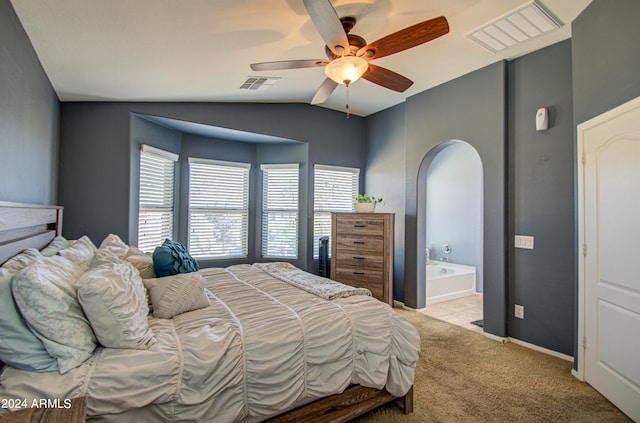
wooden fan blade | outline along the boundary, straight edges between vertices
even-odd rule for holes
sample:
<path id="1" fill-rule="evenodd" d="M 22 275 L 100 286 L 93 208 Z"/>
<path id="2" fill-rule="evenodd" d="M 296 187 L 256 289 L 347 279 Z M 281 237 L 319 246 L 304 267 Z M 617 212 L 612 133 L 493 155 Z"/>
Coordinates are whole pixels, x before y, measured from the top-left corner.
<path id="1" fill-rule="evenodd" d="M 441 16 L 406 28 L 382 38 L 363 47 L 356 54 L 368 60 L 376 59 L 396 53 L 414 47 L 432 40 L 448 33 L 449 31 L 449 26 L 445 17 Z"/>
<path id="2" fill-rule="evenodd" d="M 414 82 L 405 77 L 392 71 L 382 67 L 376 66 L 370 63 L 368 71 L 363 74 L 362 78 L 381 86 L 398 92 L 403 92 L 409 88 Z"/>
<path id="3" fill-rule="evenodd" d="M 314 25 L 329 48 L 336 55 L 341 56 L 344 50 L 348 50 L 349 46 L 349 42 L 346 33 L 338 16 L 335 10 L 331 4 L 330 0 L 304 0 L 305 7 Z"/>
<path id="4" fill-rule="evenodd" d="M 255 71 L 261 71 L 282 70 L 304 68 L 317 67 L 326 65 L 330 61 L 325 59 L 312 59 L 308 60 L 301 60 L 279 61 L 256 63 L 250 65 L 251 69 Z"/>
<path id="5" fill-rule="evenodd" d="M 311 101 L 311 105 L 320 104 L 325 102 L 339 84 L 329 78 L 326 78 L 317 91 Z"/>

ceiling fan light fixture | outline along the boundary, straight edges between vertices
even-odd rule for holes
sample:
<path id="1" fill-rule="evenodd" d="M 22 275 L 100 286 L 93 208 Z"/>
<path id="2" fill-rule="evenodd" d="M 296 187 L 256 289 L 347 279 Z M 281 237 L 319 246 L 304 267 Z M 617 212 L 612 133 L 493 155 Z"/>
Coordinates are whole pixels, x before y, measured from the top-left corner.
<path id="1" fill-rule="evenodd" d="M 368 62 L 363 58 L 356 56 L 345 56 L 333 60 L 325 66 L 325 72 L 326 76 L 339 84 L 343 84 L 347 85 L 359 79 L 368 69 Z"/>

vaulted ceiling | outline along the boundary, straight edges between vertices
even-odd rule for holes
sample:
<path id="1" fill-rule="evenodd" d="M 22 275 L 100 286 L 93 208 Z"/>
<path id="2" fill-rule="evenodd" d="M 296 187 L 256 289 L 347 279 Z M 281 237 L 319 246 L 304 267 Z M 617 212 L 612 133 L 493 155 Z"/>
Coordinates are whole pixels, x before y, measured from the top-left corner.
<path id="1" fill-rule="evenodd" d="M 249 65 L 253 63 L 282 60 L 325 59 L 324 42 L 308 15 L 302 0 L 14 0 L 10 0 L 32 43 L 53 86 L 62 101 L 183 101 L 291 103 L 309 103 L 325 77 L 323 68 L 254 72 Z M 352 32 L 371 42 L 411 25 L 440 16 L 446 16 L 451 32 L 433 41 L 371 62 L 410 78 L 414 83 L 406 92 L 398 93 L 364 80 L 353 82 L 349 91 L 351 113 L 365 116 L 402 102 L 410 96 L 500 60 L 514 58 L 571 37 L 571 22 L 592 0 L 537 0 L 561 24 L 559 28 L 494 53 L 466 36 L 487 23 L 531 2 L 526 0 L 335 0 L 332 4 L 339 16 L 353 16 L 358 20 Z M 254 90 L 239 89 L 247 78 L 256 76 L 279 78 L 271 87 Z M 344 111 L 347 91 L 341 84 L 321 107 Z"/>

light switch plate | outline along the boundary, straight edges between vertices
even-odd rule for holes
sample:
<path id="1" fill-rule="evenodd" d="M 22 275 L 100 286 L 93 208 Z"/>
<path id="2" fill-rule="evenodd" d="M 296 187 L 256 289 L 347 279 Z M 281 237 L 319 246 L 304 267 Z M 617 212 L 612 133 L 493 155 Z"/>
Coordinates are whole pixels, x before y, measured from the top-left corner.
<path id="1" fill-rule="evenodd" d="M 515 248 L 530 249 L 534 249 L 534 236 L 515 235 L 515 242 L 514 244 Z"/>

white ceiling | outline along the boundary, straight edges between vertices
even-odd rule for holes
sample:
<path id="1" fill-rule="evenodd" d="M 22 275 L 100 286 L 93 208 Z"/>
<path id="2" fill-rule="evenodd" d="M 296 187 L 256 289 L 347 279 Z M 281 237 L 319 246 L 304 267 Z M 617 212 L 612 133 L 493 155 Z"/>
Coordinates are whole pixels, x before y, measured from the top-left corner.
<path id="1" fill-rule="evenodd" d="M 29 37 L 55 90 L 62 101 L 183 101 L 308 103 L 325 77 L 322 68 L 313 68 L 255 73 L 248 67 L 251 63 L 280 60 L 325 59 L 324 44 L 308 16 L 301 0 L 10 0 Z M 561 28 L 495 54 L 468 39 L 465 34 L 532 0 L 332 0 L 333 5 L 339 16 L 354 16 L 358 19 L 352 33 L 362 36 L 369 42 L 419 22 L 443 15 L 449 20 L 450 33 L 432 42 L 371 62 L 402 74 L 415 82 L 405 93 L 397 93 L 363 80 L 354 82 L 350 89 L 350 109 L 353 114 L 365 116 L 402 102 L 410 96 L 500 60 L 514 58 L 570 37 L 570 23 L 592 0 L 539 0 L 564 24 Z M 272 76 L 281 78 L 274 86 L 263 90 L 239 90 L 240 85 L 250 76 Z M 346 99 L 345 87 L 340 85 L 322 106 L 337 110 L 344 110 Z"/>

